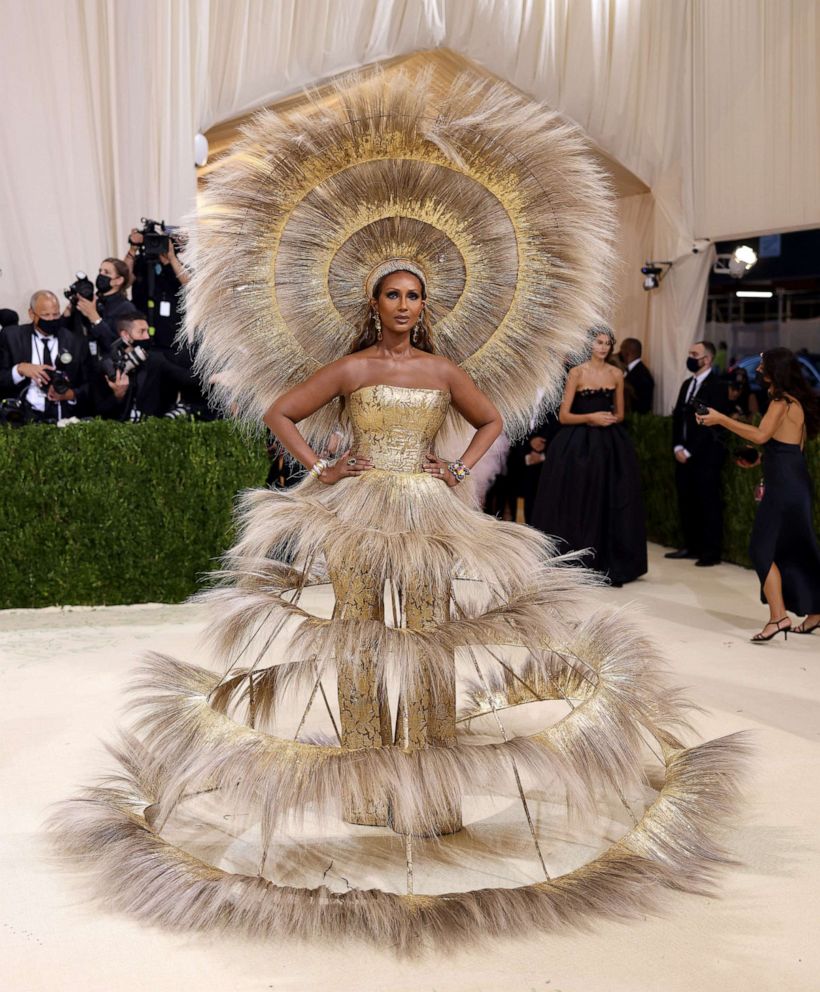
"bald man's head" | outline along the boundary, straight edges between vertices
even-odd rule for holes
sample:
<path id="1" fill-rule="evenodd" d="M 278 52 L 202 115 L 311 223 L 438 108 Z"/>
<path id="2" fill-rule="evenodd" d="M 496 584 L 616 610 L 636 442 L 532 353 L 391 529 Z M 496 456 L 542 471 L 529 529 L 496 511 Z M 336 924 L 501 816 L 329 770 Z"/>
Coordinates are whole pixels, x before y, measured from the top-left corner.
<path id="1" fill-rule="evenodd" d="M 30 300 L 29 315 L 31 322 L 44 334 L 56 334 L 61 322 L 60 304 L 56 295 L 48 290 L 39 290 L 33 294 Z"/>
<path id="2" fill-rule="evenodd" d="M 56 310 L 59 316 L 59 300 L 55 294 L 48 290 L 39 290 L 34 292 L 30 299 L 30 314 L 36 314 L 40 316 L 48 316 L 44 313 L 40 313 L 43 309 Z"/>

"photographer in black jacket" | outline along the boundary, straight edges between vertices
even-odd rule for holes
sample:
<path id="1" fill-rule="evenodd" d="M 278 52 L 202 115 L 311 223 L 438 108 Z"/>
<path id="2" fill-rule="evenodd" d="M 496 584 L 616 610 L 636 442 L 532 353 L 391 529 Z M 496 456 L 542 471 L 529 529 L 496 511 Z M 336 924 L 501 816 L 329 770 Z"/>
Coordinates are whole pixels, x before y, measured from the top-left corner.
<path id="1" fill-rule="evenodd" d="M 154 254 L 145 250 L 145 236 L 143 231 L 133 227 L 129 235 L 129 248 L 123 259 L 133 276 L 132 299 L 135 308 L 147 314 L 154 329 L 153 340 L 158 348 L 172 349 L 182 318 L 180 291 L 189 281 L 190 274 L 177 254 L 174 237 L 180 238 L 183 234 L 177 230 L 175 235 L 167 237 L 166 250 Z"/>
<path id="2" fill-rule="evenodd" d="M 105 354 L 117 340 L 116 323 L 121 316 L 135 312 L 135 307 L 128 299 L 126 293 L 132 281 L 132 275 L 129 268 L 121 259 L 107 258 L 101 262 L 95 282 L 96 300 L 87 299 L 79 295 L 67 312 L 70 317 L 72 306 L 83 316 L 92 354 L 101 355 Z"/>
<path id="3" fill-rule="evenodd" d="M 193 379 L 190 370 L 170 360 L 162 351 L 154 349 L 145 315 L 133 310 L 117 320 L 118 339 L 99 363 L 94 389 L 97 413 L 104 418 L 135 421 L 154 416 L 163 416 L 175 406 L 178 390 L 192 385 Z"/>

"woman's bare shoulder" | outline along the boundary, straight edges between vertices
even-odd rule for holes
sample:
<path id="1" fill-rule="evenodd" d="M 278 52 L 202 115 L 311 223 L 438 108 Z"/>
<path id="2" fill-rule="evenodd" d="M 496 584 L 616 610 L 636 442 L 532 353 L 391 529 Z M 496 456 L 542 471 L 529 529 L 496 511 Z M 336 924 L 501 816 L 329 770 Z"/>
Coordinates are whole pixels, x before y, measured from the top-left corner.
<path id="1" fill-rule="evenodd" d="M 420 352 L 418 356 L 420 360 L 424 362 L 430 369 L 453 370 L 460 370 L 461 366 L 454 362 L 450 359 L 443 355 L 424 352 Z"/>
<path id="2" fill-rule="evenodd" d="M 344 356 L 320 368 L 315 374 L 325 380 L 337 383 L 340 392 L 347 392 L 351 385 L 366 369 L 367 361 L 367 348 L 365 350 Z"/>
<path id="3" fill-rule="evenodd" d="M 336 369 L 343 374 L 355 374 L 367 370 L 377 358 L 375 346 L 370 346 L 354 353 L 346 355 L 326 367 Z"/>
<path id="4" fill-rule="evenodd" d="M 418 356 L 419 367 L 424 369 L 426 374 L 430 374 L 441 379 L 443 385 L 467 374 L 459 365 L 443 355 L 420 352 Z"/>

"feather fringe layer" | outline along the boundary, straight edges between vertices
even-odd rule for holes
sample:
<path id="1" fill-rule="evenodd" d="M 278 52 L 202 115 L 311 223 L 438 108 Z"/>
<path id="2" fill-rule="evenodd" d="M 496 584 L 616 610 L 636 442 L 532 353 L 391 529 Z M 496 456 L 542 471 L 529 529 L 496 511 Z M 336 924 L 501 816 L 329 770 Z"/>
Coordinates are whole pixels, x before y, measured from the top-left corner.
<path id="1" fill-rule="evenodd" d="M 309 477 L 290 490 L 254 489 L 246 491 L 237 503 L 238 541 L 225 558 L 223 580 L 246 587 L 259 578 L 279 581 L 278 572 L 265 574 L 266 561 L 309 563 L 314 577 L 350 570 L 352 563 L 360 562 L 374 584 L 412 588 L 423 575 L 425 586 L 448 588 L 453 574 L 483 582 L 506 598 L 526 586 L 559 578 L 558 565 L 574 560 L 557 556 L 553 540 L 535 529 L 501 521 L 481 513 L 440 482 L 422 473 L 400 473 L 375 469 L 358 478 L 346 478 L 330 488 Z M 581 575 L 562 574 L 565 586 L 580 589 Z"/>
<path id="2" fill-rule="evenodd" d="M 234 722 L 224 711 L 239 702 L 235 687 L 214 707 L 222 683 L 216 674 L 160 656 L 152 657 L 135 688 L 136 734 L 127 734 L 115 755 L 121 766 L 120 776 L 66 804 L 51 820 L 57 848 L 94 875 L 105 900 L 148 921 L 184 928 L 224 927 L 256 935 L 353 936 L 412 953 L 426 944 L 449 946 L 484 937 L 581 924 L 598 915 L 628 917 L 652 908 L 662 888 L 706 891 L 716 868 L 730 861 L 716 837 L 735 805 L 739 761 L 748 748 L 741 734 L 686 750 L 675 736 L 684 726 L 685 701 L 660 678 L 654 651 L 638 631 L 621 617 L 597 613 L 545 649 L 529 651 L 523 664 L 503 666 L 503 675 L 481 679 L 485 699 L 475 687 L 472 716 L 490 713 L 504 700 L 541 698 L 541 686 L 567 701 L 571 710 L 555 724 L 533 735 L 485 744 L 462 732 L 454 746 L 408 750 L 390 746 L 353 750 L 280 738 Z M 526 786 L 563 799 L 577 815 L 588 815 L 603 789 L 614 789 L 621 797 L 642 782 L 646 738 L 659 742 L 666 773 L 659 795 L 632 830 L 588 864 L 552 880 L 514 888 L 403 896 L 376 889 L 338 893 L 325 888 L 287 888 L 262 877 L 228 873 L 167 842 L 162 827 L 183 797 L 208 789 L 234 809 L 249 811 L 258 819 L 263 852 L 286 819 L 293 828 L 308 809 L 320 816 L 336 810 L 343 798 L 359 807 L 375 795 L 384 797 L 421 836 L 450 814 L 449 796 L 491 790 L 514 769 Z M 473 635 L 486 652 L 491 621 L 484 616 L 452 623 L 452 645 L 471 654 Z M 280 697 L 298 665 L 283 666 L 282 683 L 269 689 L 271 697 Z M 253 673 L 258 694 L 275 667 Z M 248 672 L 236 674 L 237 684 L 248 682 Z"/>
<path id="3" fill-rule="evenodd" d="M 685 727 L 683 700 L 664 683 L 641 635 L 623 620 L 595 614 L 550 652 L 532 653 L 524 669 L 530 680 L 566 679 L 566 671 L 582 681 L 584 693 L 559 722 L 537 733 L 490 744 L 471 743 L 469 734 L 459 736 L 454 746 L 409 750 L 386 746 L 353 751 L 329 745 L 320 746 L 284 739 L 235 722 L 224 712 L 249 673 L 237 673 L 234 689 L 219 700 L 220 713 L 209 701 L 220 691 L 220 679 L 214 673 L 161 656 L 152 656 L 135 688 L 136 731 L 150 742 L 155 761 L 169 770 L 156 802 L 167 815 L 183 794 L 217 786 L 233 805 L 262 810 L 264 842 L 285 818 L 299 817 L 308 807 L 320 813 L 337 810 L 343 794 L 360 802 L 373 795 L 385 796 L 420 825 L 419 833 L 430 834 L 454 783 L 463 792 L 476 792 L 509 775 L 512 761 L 526 780 L 565 796 L 572 808 L 589 812 L 595 795 L 612 786 L 622 793 L 644 781 L 643 756 L 646 735 L 667 747 L 681 747 L 674 732 Z M 272 669 L 254 673 L 254 691 L 263 711 L 274 702 L 263 700 L 282 686 L 265 684 Z M 521 683 L 513 667 L 507 668 L 508 686 Z"/>
<path id="4" fill-rule="evenodd" d="M 630 918 L 656 909 L 663 888 L 701 893 L 710 889 L 716 869 L 732 862 L 719 840 L 722 825 L 731 816 L 737 800 L 737 768 L 749 749 L 743 735 L 735 735 L 696 747 L 667 752 L 664 786 L 633 830 L 592 861 L 552 880 L 508 889 L 482 889 L 434 895 L 399 895 L 374 889 L 336 893 L 323 886 L 313 889 L 279 886 L 264 877 L 227 873 L 166 842 L 149 824 L 143 812 L 164 789 L 164 770 L 133 740 L 119 756 L 124 772 L 119 780 L 84 793 L 55 814 L 49 826 L 61 852 L 93 875 L 97 889 L 109 905 L 153 924 L 182 929 L 227 929 L 258 937 L 285 936 L 362 939 L 410 955 L 427 946 L 455 948 L 477 940 L 588 925 L 599 917 Z"/>

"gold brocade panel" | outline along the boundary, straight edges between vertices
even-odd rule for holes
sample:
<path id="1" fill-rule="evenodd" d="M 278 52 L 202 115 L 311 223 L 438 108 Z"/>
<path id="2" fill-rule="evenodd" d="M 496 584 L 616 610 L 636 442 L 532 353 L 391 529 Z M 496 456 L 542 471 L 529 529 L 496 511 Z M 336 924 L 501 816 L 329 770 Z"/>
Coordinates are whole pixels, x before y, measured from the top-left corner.
<path id="1" fill-rule="evenodd" d="M 450 747 L 455 745 L 455 669 L 454 662 L 444 690 L 432 695 L 428 678 L 417 679 L 414 691 L 399 698 L 395 734 L 391 726 L 391 716 L 386 687 L 380 678 L 378 660 L 364 644 L 355 657 L 337 657 L 337 672 L 341 743 L 343 748 L 353 750 L 395 745 L 409 751 L 429 747 Z M 351 823 L 379 826 L 391 825 L 401 833 L 440 834 L 454 833 L 461 828 L 461 798 L 456 788 L 451 794 L 438 800 L 436 814 L 423 824 L 406 823 L 400 808 L 391 807 L 387 796 L 342 797 L 344 819 Z M 384 620 L 384 590 L 362 567 L 352 566 L 332 570 L 331 577 L 337 604 L 336 615 L 341 620 Z M 449 611 L 449 590 L 438 593 L 418 586 L 399 593 L 407 629 L 422 631 L 447 618 Z"/>

